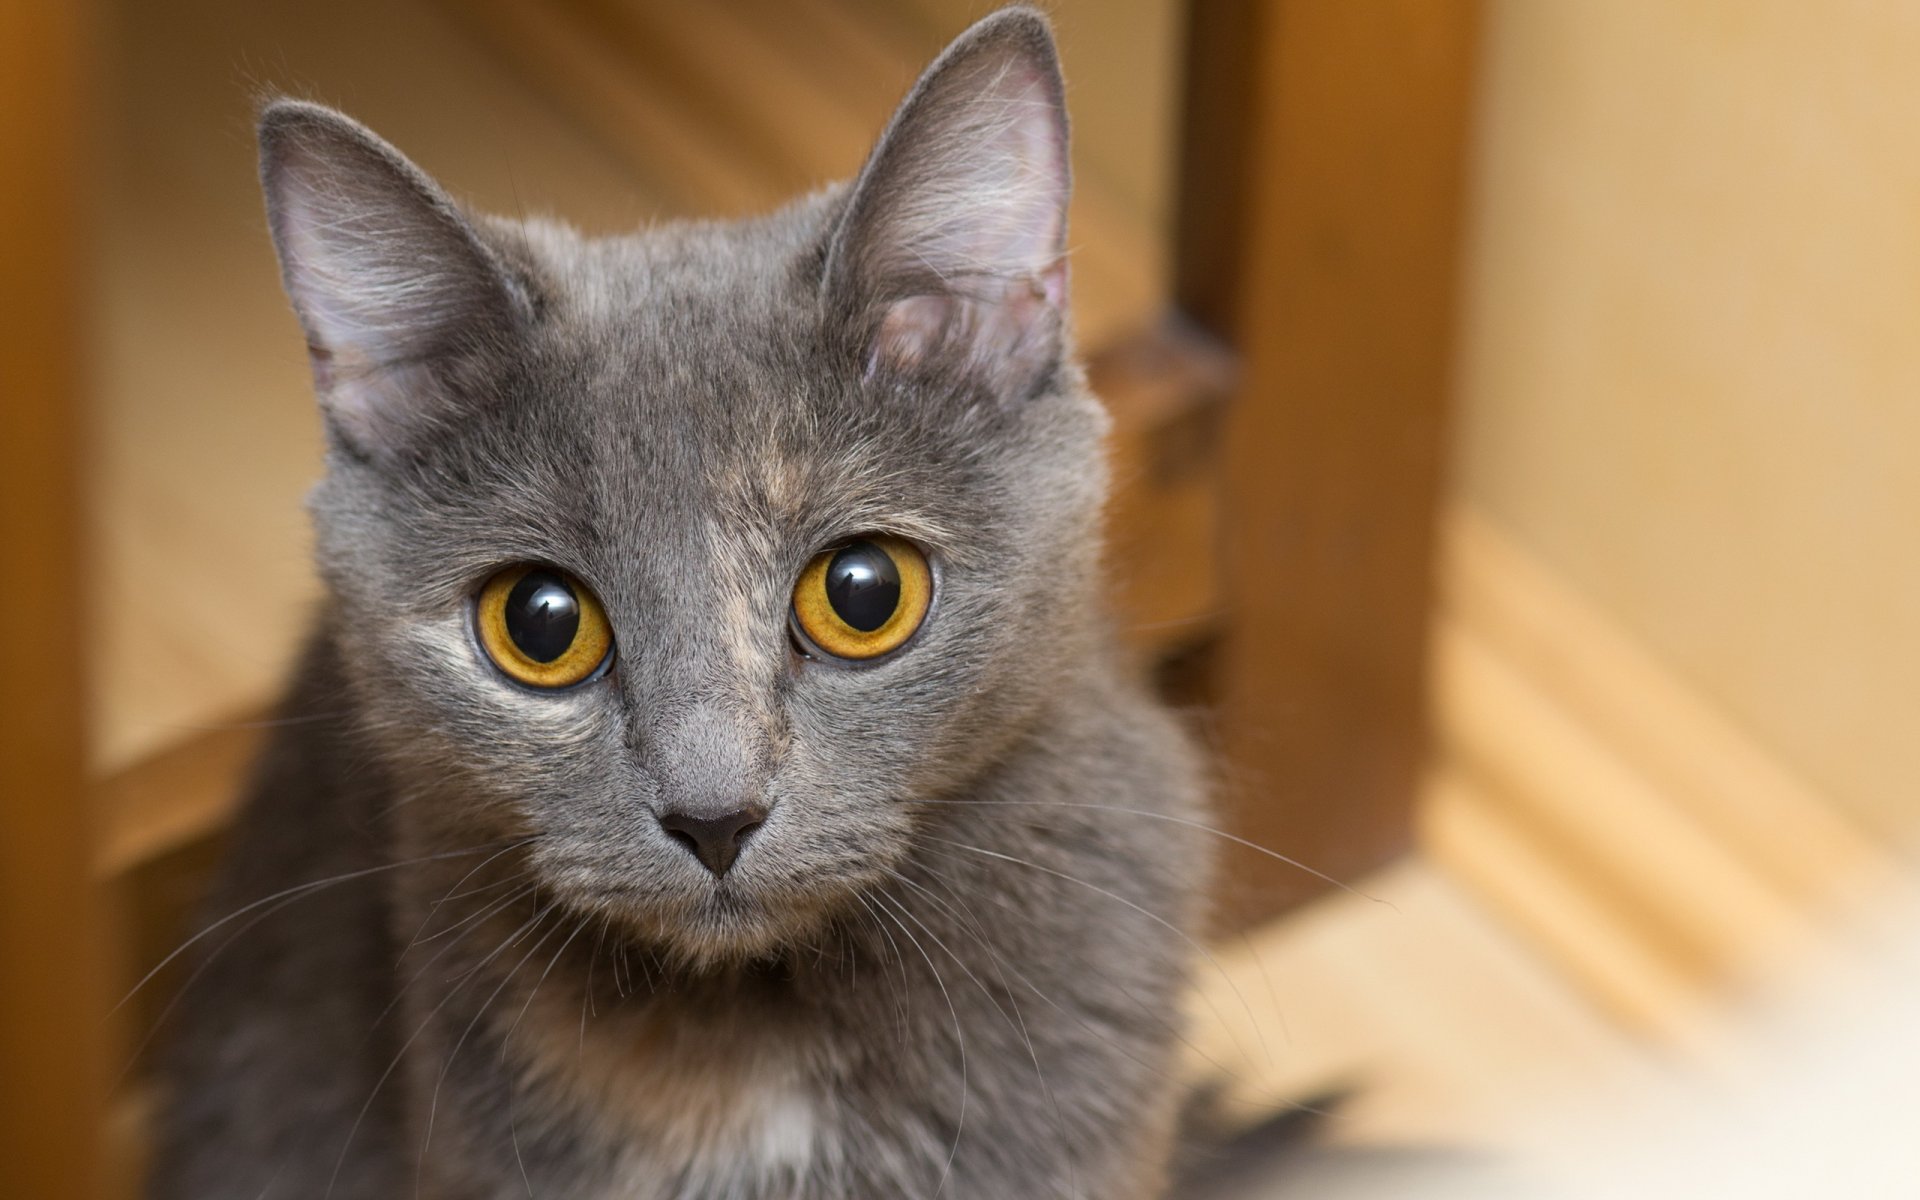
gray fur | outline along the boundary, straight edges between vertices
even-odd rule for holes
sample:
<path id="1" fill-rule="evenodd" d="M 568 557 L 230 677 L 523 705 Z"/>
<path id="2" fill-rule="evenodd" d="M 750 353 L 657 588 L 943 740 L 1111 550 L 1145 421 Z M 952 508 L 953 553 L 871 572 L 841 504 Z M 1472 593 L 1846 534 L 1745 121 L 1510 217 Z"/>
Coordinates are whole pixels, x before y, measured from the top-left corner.
<path id="1" fill-rule="evenodd" d="M 470 219 L 395 151 L 331 109 L 279 101 L 262 115 L 263 177 L 289 288 L 309 336 L 331 451 L 312 505 L 328 599 L 253 788 L 215 913 L 309 882 L 346 876 L 254 910 L 189 993 L 167 1069 L 169 1089 L 152 1197 L 719 1198 L 1143 1198 L 1160 1194 L 1175 1107 L 1172 1048 L 1207 872 L 1196 761 L 1176 725 L 1122 668 L 1098 598 L 1105 416 L 1073 363 L 1064 320 L 1064 118 L 1051 39 L 1040 16 L 1012 9 L 977 25 L 928 71 L 859 181 L 745 222 L 674 225 L 589 241 L 557 225 Z M 938 572 L 935 611 L 905 650 L 861 669 L 801 658 L 786 633 L 793 579 L 820 548 L 863 531 L 890 531 L 926 546 Z M 595 588 L 617 633 L 615 669 L 572 691 L 539 694 L 506 683 L 472 643 L 471 596 L 500 567 L 529 559 L 560 564 Z M 735 797 L 772 807 L 731 872 L 717 881 L 657 827 L 658 808 Z M 942 188 L 972 269 L 892 272 L 925 187 Z M 1036 125 L 996 150 L 954 111 L 1010 77 L 1038 83 Z M 1051 138 L 1063 152 L 1025 183 L 971 157 Z M 977 180 L 1030 189 L 972 228 Z"/>

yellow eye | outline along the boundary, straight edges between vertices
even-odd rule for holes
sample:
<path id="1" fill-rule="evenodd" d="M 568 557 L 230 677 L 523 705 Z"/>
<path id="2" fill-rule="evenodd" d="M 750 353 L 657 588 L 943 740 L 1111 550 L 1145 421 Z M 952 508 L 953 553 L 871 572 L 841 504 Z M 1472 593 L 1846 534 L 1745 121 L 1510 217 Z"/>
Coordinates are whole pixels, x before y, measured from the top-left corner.
<path id="1" fill-rule="evenodd" d="M 613 638 L 605 613 L 591 590 L 568 574 L 553 567 L 525 564 L 500 571 L 485 584 L 477 600 L 476 619 L 478 639 L 488 656 L 509 678 L 533 688 L 556 689 L 578 684 L 595 675 L 611 658 Z"/>
<path id="2" fill-rule="evenodd" d="M 887 535 L 873 535 L 815 555 L 798 579 L 793 594 L 792 613 L 795 627 L 809 648 L 841 660 L 866 660 L 880 657 L 902 646 L 922 624 L 932 601 L 932 575 L 925 556 L 908 541 Z"/>

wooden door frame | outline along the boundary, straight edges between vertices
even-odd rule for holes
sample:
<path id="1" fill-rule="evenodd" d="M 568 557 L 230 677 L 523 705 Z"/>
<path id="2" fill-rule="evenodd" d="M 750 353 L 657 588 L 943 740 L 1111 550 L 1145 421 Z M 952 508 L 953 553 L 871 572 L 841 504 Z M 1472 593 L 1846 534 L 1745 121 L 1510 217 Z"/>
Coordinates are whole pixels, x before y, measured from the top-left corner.
<path id="1" fill-rule="evenodd" d="M 106 1075 L 112 1052 L 108 1030 L 102 906 L 90 869 L 90 824 L 83 782 L 83 534 L 80 510 L 82 216 L 86 197 L 81 168 L 87 154 L 82 77 L 85 6 L 28 2 L 0 7 L 0 161 L 9 182 L 0 192 L 0 445 L 0 586 L 15 615 L 0 681 L 0 1008 L 0 1161 L 6 1162 L 7 1194 L 77 1200 L 108 1194 L 110 1171 L 100 1150 Z"/>
<path id="2" fill-rule="evenodd" d="M 1235 832 L 1344 881 L 1407 850 L 1427 742 L 1425 691 L 1439 493 L 1445 443 L 1473 68 L 1479 21 L 1478 0 L 1192 0 L 1175 255 L 1175 302 L 1238 353 L 1239 385 L 1225 422 L 1221 559 L 1226 622 L 1216 676 L 1226 815 Z M 1324 888 L 1325 881 L 1252 851 L 1230 855 L 1225 911 L 1231 920 L 1266 916 Z"/>

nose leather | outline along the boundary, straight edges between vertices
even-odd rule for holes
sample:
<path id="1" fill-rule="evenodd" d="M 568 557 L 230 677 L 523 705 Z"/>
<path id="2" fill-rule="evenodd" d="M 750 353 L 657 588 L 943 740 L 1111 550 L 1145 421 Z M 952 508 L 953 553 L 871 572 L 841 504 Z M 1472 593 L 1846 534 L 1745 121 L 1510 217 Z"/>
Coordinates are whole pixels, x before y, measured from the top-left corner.
<path id="1" fill-rule="evenodd" d="M 680 811 L 669 811 L 659 815 L 659 823 L 669 836 L 692 854 L 717 877 L 723 876 L 733 864 L 746 840 L 763 822 L 767 811 L 758 805 L 751 805 L 714 815 L 698 814 Z"/>

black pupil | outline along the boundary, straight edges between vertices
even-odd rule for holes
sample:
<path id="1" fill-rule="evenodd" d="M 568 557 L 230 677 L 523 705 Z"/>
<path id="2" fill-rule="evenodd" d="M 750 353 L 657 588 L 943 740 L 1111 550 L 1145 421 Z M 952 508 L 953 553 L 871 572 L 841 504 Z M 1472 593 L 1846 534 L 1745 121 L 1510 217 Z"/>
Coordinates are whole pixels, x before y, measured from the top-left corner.
<path id="1" fill-rule="evenodd" d="M 836 553 L 827 567 L 824 586 L 827 598 L 834 611 L 847 625 L 862 632 L 871 632 L 883 627 L 898 607 L 901 588 L 897 565 L 885 551 L 870 542 L 861 541 L 853 543 Z"/>
<path id="2" fill-rule="evenodd" d="M 580 608 L 575 594 L 563 577 L 551 571 L 535 570 L 525 575 L 514 587 L 506 600 L 504 618 L 507 632 L 518 649 L 534 662 L 549 663 L 561 657 L 574 642 L 580 624 Z"/>

